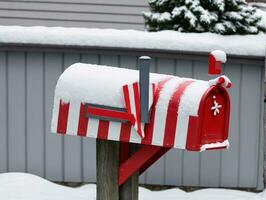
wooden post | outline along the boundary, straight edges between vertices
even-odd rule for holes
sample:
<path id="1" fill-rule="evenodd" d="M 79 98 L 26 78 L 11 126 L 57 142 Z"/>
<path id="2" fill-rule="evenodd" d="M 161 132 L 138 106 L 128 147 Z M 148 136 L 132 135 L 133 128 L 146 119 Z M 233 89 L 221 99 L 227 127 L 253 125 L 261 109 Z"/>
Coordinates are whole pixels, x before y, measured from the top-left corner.
<path id="1" fill-rule="evenodd" d="M 119 200 L 138 200 L 138 194 L 139 176 L 139 172 L 137 171 L 134 175 L 129 178 L 124 184 L 120 186 L 119 191 Z M 138 150 L 138 145 L 136 144 L 130 144 L 130 155 L 131 155 Z"/>
<path id="2" fill-rule="evenodd" d="M 119 159 L 119 143 L 120 142 L 99 140 L 97 139 L 96 145 L 97 153 L 96 151 L 97 175 L 97 200 L 119 200 L 119 190 L 118 181 Z"/>
<path id="3" fill-rule="evenodd" d="M 139 176 L 138 171 L 131 177 L 121 186 L 119 188 L 118 182 L 119 160 L 119 142 L 101 140 L 97 140 L 96 145 L 97 150 L 96 154 L 97 164 L 97 200 L 138 200 L 138 184 Z M 138 145 L 134 144 L 130 144 L 130 156 L 138 149 Z"/>

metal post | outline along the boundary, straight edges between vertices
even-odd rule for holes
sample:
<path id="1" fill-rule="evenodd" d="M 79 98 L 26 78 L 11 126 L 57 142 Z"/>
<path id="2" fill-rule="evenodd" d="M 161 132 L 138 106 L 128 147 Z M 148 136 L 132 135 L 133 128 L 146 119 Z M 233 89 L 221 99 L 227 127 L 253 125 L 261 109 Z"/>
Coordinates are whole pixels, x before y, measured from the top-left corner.
<path id="1" fill-rule="evenodd" d="M 145 123 L 149 123 L 149 118 L 150 120 L 149 113 L 149 84 L 150 80 L 149 75 L 149 67 L 151 58 L 147 56 L 141 56 L 139 59 L 139 76 L 140 94 L 140 100 L 141 118 L 141 122 Z"/>

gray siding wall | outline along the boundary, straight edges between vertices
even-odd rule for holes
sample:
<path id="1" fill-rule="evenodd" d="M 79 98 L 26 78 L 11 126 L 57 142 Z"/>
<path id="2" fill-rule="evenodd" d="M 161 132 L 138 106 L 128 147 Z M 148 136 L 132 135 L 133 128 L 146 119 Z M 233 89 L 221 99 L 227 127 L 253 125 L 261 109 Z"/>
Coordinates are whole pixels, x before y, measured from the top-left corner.
<path id="1" fill-rule="evenodd" d="M 263 146 L 264 154 L 264 163 L 263 167 L 264 175 L 264 186 L 266 186 L 266 137 L 264 137 L 264 142 Z M 264 125 L 264 136 L 266 132 L 266 108 L 265 104 L 266 102 L 264 102 L 264 117 L 263 115 Z M 266 100 L 266 82 L 264 79 L 264 101 Z"/>
<path id="2" fill-rule="evenodd" d="M 59 75 L 71 64 L 77 62 L 104 64 L 136 69 L 137 53 L 128 54 L 116 51 L 109 53 L 99 51 L 95 53 L 85 52 L 72 52 L 43 50 L 39 52 L 29 51 L 20 51 L 0 50 L 0 172 L 27 172 L 39 175 L 53 181 L 84 182 L 95 182 L 95 139 L 83 138 L 50 134 L 50 125 L 54 88 Z M 230 122 L 230 149 L 225 151 L 212 151 L 201 153 L 186 152 L 181 150 L 172 150 L 153 165 L 140 179 L 140 183 L 170 185 L 189 186 L 234 187 L 262 188 L 263 180 L 263 123 L 262 119 L 263 113 L 263 104 L 262 100 L 263 90 L 264 64 L 246 63 L 243 59 L 236 62 L 225 64 L 224 73 L 230 77 L 233 83 L 233 87 L 230 91 L 232 102 L 232 110 Z M 166 58 L 159 55 L 153 58 L 151 70 L 155 72 L 202 79 L 208 79 L 207 70 L 207 59 L 198 60 L 172 57 Z"/>
<path id="3" fill-rule="evenodd" d="M 133 29 L 144 30 L 143 19 L 141 12 L 148 10 L 148 6 L 147 0 L 104 0 L 28 0 L 0 0 L 0 25 L 13 25 L 36 26 L 53 26 L 76 27 L 103 28 Z"/>

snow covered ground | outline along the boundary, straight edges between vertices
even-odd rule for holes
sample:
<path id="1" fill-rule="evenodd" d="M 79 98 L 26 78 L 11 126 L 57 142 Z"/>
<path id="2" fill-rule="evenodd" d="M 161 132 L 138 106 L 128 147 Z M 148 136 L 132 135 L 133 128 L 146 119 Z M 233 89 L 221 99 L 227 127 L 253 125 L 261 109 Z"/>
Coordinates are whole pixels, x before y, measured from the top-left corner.
<path id="1" fill-rule="evenodd" d="M 72 188 L 59 185 L 48 181 L 37 176 L 23 173 L 7 173 L 3 174 L 0 174 L 0 199 L 3 200 L 96 200 L 96 187 L 94 184 L 90 184 L 77 188 Z M 266 199 L 266 191 L 261 193 L 253 193 L 241 191 L 234 190 L 218 189 L 204 189 L 192 192 L 185 192 L 177 188 L 161 191 L 151 191 L 144 188 L 140 187 L 139 194 L 140 200 L 228 200 L 261 200 Z"/>

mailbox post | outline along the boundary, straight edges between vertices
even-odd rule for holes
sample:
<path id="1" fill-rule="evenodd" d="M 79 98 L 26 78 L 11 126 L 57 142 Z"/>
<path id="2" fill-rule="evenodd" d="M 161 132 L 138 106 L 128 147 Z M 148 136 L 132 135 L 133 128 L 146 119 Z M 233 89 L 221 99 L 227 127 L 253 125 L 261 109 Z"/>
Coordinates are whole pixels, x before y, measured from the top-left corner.
<path id="1" fill-rule="evenodd" d="M 191 151 L 201 151 L 229 148 L 228 136 L 230 109 L 230 98 L 226 88 L 231 88 L 231 81 L 225 76 L 221 76 L 209 81 L 205 81 L 158 74 L 149 74 L 149 57 L 141 57 L 139 61 L 140 71 L 104 66 L 100 66 L 77 63 L 68 68 L 60 77 L 56 86 L 51 131 L 54 133 L 96 138 L 97 152 L 97 200 L 138 200 L 138 177 L 171 148 L 185 149 Z M 209 74 L 221 74 L 220 64 L 226 61 L 226 53 L 219 51 L 214 51 L 210 54 L 209 67 Z"/>

